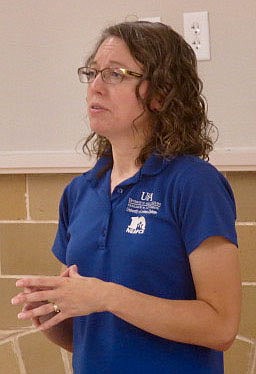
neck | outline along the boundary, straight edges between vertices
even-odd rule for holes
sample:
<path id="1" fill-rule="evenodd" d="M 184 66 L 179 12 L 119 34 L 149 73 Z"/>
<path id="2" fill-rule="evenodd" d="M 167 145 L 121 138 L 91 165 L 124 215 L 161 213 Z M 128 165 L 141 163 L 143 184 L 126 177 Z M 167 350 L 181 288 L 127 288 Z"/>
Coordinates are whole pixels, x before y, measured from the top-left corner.
<path id="1" fill-rule="evenodd" d="M 113 166 L 111 176 L 111 191 L 120 183 L 125 180 L 131 177 L 139 170 L 141 165 L 136 165 L 136 160 L 139 155 L 141 148 L 135 148 L 129 147 L 129 149 L 121 147 L 116 148 L 112 146 L 113 162 Z"/>

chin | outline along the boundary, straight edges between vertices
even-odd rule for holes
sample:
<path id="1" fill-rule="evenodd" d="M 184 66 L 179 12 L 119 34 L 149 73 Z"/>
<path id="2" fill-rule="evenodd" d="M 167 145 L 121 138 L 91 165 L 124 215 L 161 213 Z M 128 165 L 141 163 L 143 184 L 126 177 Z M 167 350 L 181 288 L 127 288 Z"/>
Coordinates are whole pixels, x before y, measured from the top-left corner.
<path id="1" fill-rule="evenodd" d="M 106 131 L 106 129 L 103 129 L 99 127 L 91 127 L 91 131 L 95 133 L 96 135 L 104 137 L 108 139 L 112 138 L 111 137 L 111 133 L 110 131 Z"/>
<path id="2" fill-rule="evenodd" d="M 96 133 L 97 134 L 102 136 L 106 136 L 107 130 L 110 128 L 108 127 L 107 129 L 106 122 L 102 123 L 97 121 L 98 122 L 92 121 L 90 123 L 90 127 L 91 131 Z"/>

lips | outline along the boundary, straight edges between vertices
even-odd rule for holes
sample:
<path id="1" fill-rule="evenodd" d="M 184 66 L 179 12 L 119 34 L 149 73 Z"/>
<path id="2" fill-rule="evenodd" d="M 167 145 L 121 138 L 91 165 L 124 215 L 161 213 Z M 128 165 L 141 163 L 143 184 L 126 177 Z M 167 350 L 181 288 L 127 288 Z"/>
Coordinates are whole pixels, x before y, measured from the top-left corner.
<path id="1" fill-rule="evenodd" d="M 108 112 L 108 108 L 107 108 L 103 105 L 99 103 L 95 102 L 89 104 L 89 109 L 88 111 L 90 118 L 97 117 L 100 115 L 103 115 Z"/>
<path id="2" fill-rule="evenodd" d="M 91 104 L 90 104 L 89 108 L 92 110 L 108 110 L 106 107 L 98 103 L 93 103 Z"/>

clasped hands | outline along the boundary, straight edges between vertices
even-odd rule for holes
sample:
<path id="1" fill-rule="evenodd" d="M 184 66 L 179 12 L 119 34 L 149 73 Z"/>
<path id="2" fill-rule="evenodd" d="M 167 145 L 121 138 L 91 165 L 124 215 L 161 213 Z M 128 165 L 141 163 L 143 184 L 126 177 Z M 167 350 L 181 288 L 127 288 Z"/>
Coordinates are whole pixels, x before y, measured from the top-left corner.
<path id="1" fill-rule="evenodd" d="M 13 305 L 23 305 L 22 311 L 18 315 L 18 319 L 25 320 L 31 319 L 34 325 L 40 330 L 46 330 L 56 325 L 64 320 L 75 316 L 86 315 L 96 312 L 101 312 L 106 311 L 105 300 L 105 293 L 108 283 L 96 278 L 83 277 L 78 274 L 77 266 L 73 265 L 64 271 L 60 276 L 38 277 L 24 278 L 20 279 L 16 282 L 16 286 L 25 289 L 20 293 L 11 299 Z"/>

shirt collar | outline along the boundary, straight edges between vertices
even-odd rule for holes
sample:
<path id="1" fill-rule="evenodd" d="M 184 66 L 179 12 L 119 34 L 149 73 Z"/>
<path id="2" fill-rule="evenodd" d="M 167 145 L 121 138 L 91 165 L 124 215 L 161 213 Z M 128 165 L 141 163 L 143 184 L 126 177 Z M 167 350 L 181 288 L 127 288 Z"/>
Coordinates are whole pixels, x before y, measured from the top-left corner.
<path id="1" fill-rule="evenodd" d="M 165 159 L 162 157 L 155 154 L 152 154 L 145 162 L 141 169 L 141 175 L 156 175 L 166 168 L 166 167 L 170 162 L 172 158 Z"/>
<path id="2" fill-rule="evenodd" d="M 99 159 L 98 159 L 94 167 L 88 171 L 87 175 L 87 179 L 95 184 L 97 184 L 101 176 L 105 175 L 107 170 L 110 169 L 111 158 L 109 157 L 103 156 Z"/>
<path id="3" fill-rule="evenodd" d="M 130 182 L 135 182 L 139 179 L 144 175 L 152 176 L 156 175 L 162 171 L 170 162 L 174 158 L 165 159 L 158 155 L 152 154 L 145 162 L 141 168 L 135 176 L 129 179 Z M 89 171 L 87 175 L 88 179 L 92 181 L 96 185 L 100 177 L 106 174 L 106 171 L 109 169 L 111 160 L 109 157 L 103 156 L 96 162 L 94 167 Z M 101 174 L 102 171 L 102 175 Z"/>

